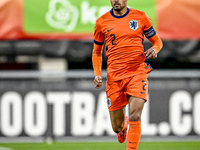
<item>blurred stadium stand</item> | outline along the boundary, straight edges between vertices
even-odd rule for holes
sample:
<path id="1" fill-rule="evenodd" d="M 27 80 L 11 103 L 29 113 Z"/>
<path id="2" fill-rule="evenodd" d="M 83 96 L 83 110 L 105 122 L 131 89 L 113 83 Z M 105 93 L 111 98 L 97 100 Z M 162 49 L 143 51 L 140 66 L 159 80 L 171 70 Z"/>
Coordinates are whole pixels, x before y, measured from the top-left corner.
<path id="1" fill-rule="evenodd" d="M 52 61 L 60 59 L 65 60 L 66 64 L 66 69 L 92 69 L 92 65 L 91 61 L 92 51 L 93 44 L 92 41 L 88 41 L 56 40 L 51 40 L 47 41 L 43 40 L 15 40 L 13 41 L 0 41 L 0 69 L 3 70 L 12 69 L 17 70 L 21 70 L 25 69 L 30 70 L 37 70 L 40 68 L 39 65 L 41 61 L 39 61 L 41 57 L 49 59 L 52 59 Z M 200 41 L 196 40 L 184 40 L 182 41 L 163 41 L 164 46 L 158 55 L 157 59 L 148 60 L 154 68 L 163 69 L 192 69 L 199 68 L 200 64 Z M 103 57 L 103 68 L 106 69 L 106 57 L 104 52 Z M 147 49 L 152 45 L 147 41 L 144 42 L 144 47 Z"/>
<path id="2" fill-rule="evenodd" d="M 0 65 L 0 69 L 10 69 L 12 68 L 8 67 L 13 65 L 13 69 L 20 69 L 37 70 L 39 67 L 39 57 L 65 59 L 69 62 L 69 69 L 73 69 L 90 68 L 91 70 L 91 62 L 92 46 L 93 46 L 92 42 L 77 41 L 73 41 L 59 40 L 54 41 L 32 40 L 18 40 L 16 41 L 0 41 L 0 62 L 2 65 Z M 21 68 L 15 67 L 20 65 L 21 64 L 26 64 L 27 69 L 23 67 Z"/>

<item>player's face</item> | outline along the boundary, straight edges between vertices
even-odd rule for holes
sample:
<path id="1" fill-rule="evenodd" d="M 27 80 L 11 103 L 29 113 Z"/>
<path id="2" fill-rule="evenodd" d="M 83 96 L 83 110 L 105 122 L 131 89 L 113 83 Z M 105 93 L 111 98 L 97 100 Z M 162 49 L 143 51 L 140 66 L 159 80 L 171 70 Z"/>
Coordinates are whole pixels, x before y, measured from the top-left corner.
<path id="1" fill-rule="evenodd" d="M 129 0 L 110 0 L 112 6 L 115 11 L 120 11 L 124 9 L 127 5 L 127 1 Z"/>

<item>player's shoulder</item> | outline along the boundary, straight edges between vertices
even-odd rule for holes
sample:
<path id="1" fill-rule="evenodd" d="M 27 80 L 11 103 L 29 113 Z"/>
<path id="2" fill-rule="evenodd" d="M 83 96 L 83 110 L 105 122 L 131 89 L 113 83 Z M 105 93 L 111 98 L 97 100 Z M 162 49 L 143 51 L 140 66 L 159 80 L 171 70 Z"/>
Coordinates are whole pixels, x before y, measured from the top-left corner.
<path id="1" fill-rule="evenodd" d="M 143 11 L 131 8 L 129 8 L 130 12 L 130 14 L 139 15 L 140 16 L 144 16 L 145 14 L 145 12 Z"/>

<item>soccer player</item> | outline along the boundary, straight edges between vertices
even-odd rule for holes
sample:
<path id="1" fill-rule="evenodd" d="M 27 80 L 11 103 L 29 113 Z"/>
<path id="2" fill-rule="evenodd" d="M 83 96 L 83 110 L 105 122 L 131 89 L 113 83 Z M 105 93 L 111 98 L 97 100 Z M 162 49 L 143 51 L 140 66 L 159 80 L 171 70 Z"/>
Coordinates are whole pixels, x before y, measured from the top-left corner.
<path id="1" fill-rule="evenodd" d="M 144 105 L 147 100 L 148 86 L 148 79 L 147 81 L 148 74 L 152 69 L 150 65 L 146 63 L 146 59 L 157 57 L 157 53 L 162 49 L 162 42 L 155 30 L 150 19 L 144 12 L 127 7 L 127 0 L 110 0 L 112 7 L 110 11 L 104 14 L 96 20 L 94 35 L 94 44 L 92 57 L 92 61 L 95 75 L 94 84 L 95 88 L 99 88 L 103 85 L 101 69 L 102 67 L 102 54 L 104 42 L 106 46 L 106 56 L 108 57 L 107 64 L 107 79 L 106 88 L 107 102 L 113 131 L 117 133 L 118 141 L 122 143 L 127 139 L 127 150 L 136 150 L 140 141 L 141 131 L 141 115 Z M 144 34 L 152 44 L 152 47 L 145 51 L 143 45 Z M 129 118 L 125 116 L 125 106 L 129 103 Z M 129 129 L 127 134 L 127 127 L 129 123 Z"/>

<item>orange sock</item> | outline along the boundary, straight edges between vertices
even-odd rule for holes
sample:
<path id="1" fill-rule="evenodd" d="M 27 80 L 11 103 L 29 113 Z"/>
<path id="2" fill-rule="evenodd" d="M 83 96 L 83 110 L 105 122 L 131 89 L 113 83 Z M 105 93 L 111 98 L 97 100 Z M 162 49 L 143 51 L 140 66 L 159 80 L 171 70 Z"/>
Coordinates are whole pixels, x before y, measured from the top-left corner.
<path id="1" fill-rule="evenodd" d="M 141 121 L 129 121 L 129 128 L 127 136 L 127 150 L 137 150 L 139 144 L 141 133 Z"/>

